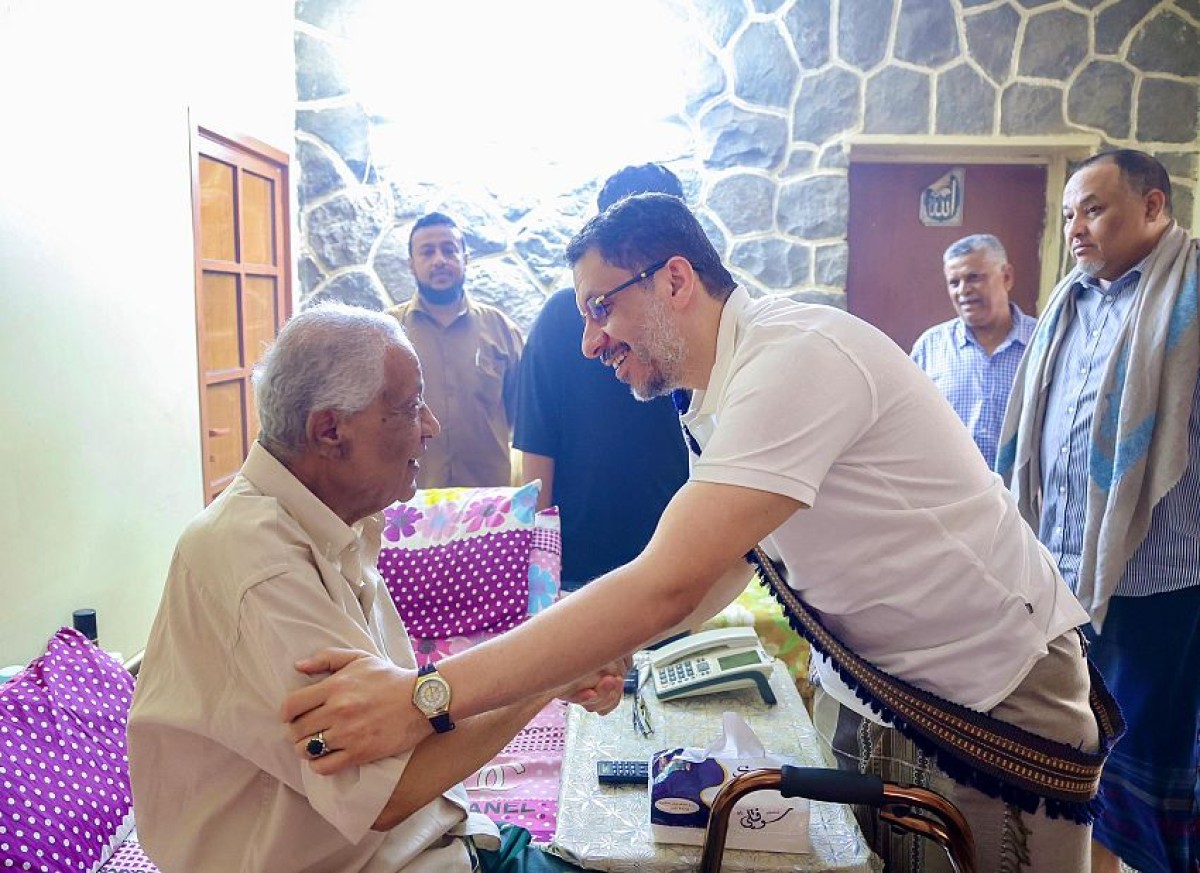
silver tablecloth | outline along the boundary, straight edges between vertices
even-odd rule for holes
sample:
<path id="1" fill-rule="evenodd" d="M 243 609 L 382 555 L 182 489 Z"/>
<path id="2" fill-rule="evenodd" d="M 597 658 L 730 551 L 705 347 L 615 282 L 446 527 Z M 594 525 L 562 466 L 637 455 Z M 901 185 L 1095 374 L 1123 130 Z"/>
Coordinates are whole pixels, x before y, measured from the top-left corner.
<path id="1" fill-rule="evenodd" d="M 740 690 L 660 703 L 650 687 L 645 690 L 655 734 L 644 738 L 631 727 L 631 698 L 627 696 L 617 711 L 603 718 L 572 705 L 568 714 L 557 829 L 551 845 L 554 852 L 586 868 L 610 871 L 653 871 L 659 873 L 696 870 L 701 847 L 653 843 L 650 838 L 648 790 L 643 786 L 621 787 L 599 786 L 594 762 L 601 759 L 648 759 L 653 752 L 668 748 L 709 745 L 721 731 L 721 714 L 727 710 L 739 713 L 750 724 L 768 752 L 793 757 L 801 766 L 825 766 L 811 720 L 784 666 L 777 660 L 770 680 L 779 704 L 769 708 L 755 689 Z M 722 869 L 729 871 L 878 871 L 881 865 L 867 847 L 848 807 L 813 801 L 810 816 L 811 853 L 791 854 L 726 850 Z"/>

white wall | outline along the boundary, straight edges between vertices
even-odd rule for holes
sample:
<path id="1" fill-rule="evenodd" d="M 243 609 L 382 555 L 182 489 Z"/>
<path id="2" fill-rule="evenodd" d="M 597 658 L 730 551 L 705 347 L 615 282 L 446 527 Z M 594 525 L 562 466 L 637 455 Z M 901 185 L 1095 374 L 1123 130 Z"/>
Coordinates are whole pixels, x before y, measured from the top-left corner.
<path id="1" fill-rule="evenodd" d="M 28 661 L 79 606 L 96 608 L 104 647 L 130 654 L 143 647 L 178 533 L 202 506 L 190 188 L 189 109 L 206 125 L 252 136 L 291 153 L 295 93 L 291 0 L 212 0 L 184 11 L 172 3 L 0 0 L 0 377 L 3 385 L 0 483 L 0 665 Z"/>

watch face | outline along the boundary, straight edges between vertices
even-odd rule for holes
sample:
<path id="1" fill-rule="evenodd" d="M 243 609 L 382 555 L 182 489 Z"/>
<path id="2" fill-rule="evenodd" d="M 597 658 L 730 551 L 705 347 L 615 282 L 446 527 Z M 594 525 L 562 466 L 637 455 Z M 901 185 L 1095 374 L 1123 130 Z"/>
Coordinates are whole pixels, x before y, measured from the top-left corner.
<path id="1" fill-rule="evenodd" d="M 426 714 L 444 711 L 448 706 L 450 699 L 450 690 L 448 684 L 439 676 L 429 676 L 421 679 L 415 693 L 414 700 L 417 706 Z"/>

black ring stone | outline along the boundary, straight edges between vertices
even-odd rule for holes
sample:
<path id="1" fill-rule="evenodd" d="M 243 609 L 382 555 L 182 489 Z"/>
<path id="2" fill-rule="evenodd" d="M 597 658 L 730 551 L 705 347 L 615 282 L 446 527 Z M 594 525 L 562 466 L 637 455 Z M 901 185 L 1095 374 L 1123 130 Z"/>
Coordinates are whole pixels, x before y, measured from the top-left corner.
<path id="1" fill-rule="evenodd" d="M 323 738 L 319 736 L 313 736 L 308 741 L 305 747 L 306 752 L 310 757 L 315 758 L 323 756 L 327 751 L 327 747 Z"/>

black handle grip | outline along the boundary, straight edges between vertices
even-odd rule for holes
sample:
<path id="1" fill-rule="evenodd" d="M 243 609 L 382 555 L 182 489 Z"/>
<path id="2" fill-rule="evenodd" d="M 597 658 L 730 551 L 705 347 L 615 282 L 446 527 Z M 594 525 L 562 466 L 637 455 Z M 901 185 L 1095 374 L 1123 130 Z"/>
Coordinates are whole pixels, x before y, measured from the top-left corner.
<path id="1" fill-rule="evenodd" d="M 803 797 L 821 801 L 879 806 L 884 800 L 884 784 L 882 779 L 875 775 L 820 768 L 807 768 L 785 765 L 781 769 L 780 793 L 785 797 Z"/>

